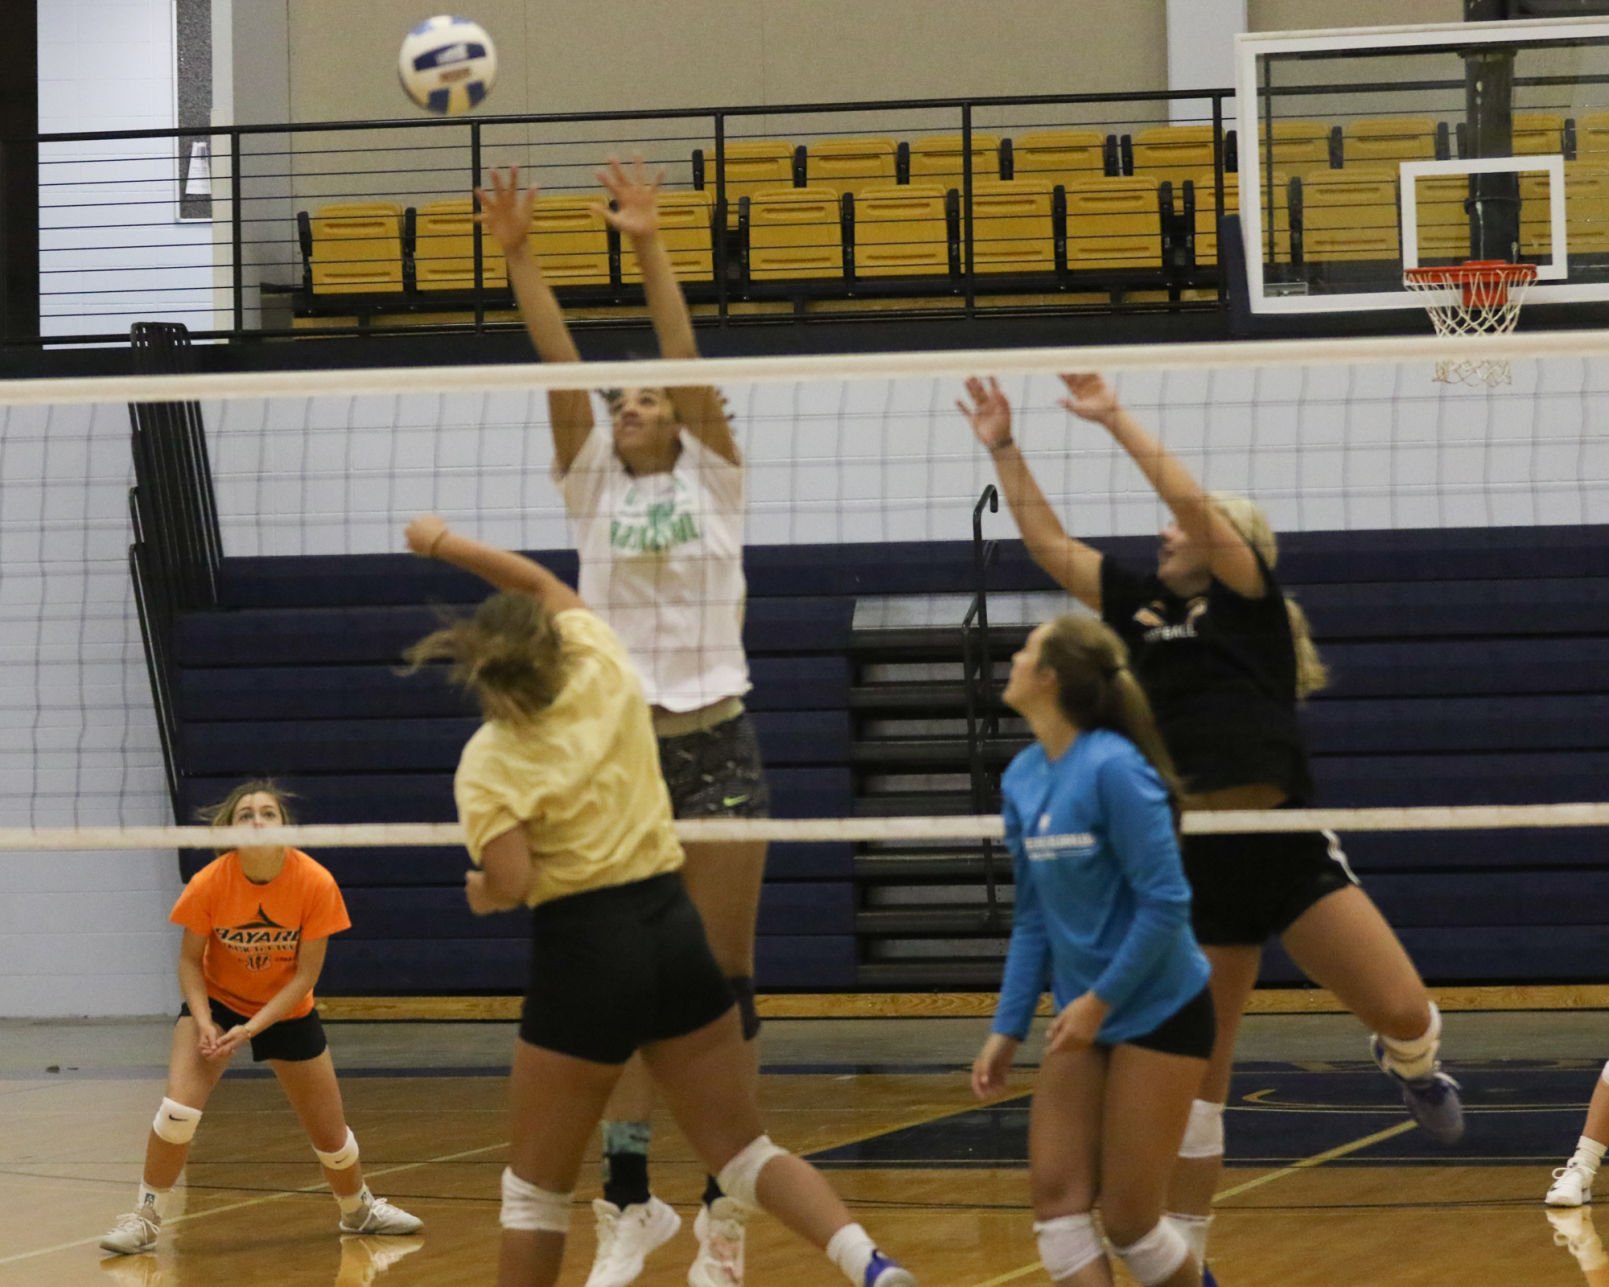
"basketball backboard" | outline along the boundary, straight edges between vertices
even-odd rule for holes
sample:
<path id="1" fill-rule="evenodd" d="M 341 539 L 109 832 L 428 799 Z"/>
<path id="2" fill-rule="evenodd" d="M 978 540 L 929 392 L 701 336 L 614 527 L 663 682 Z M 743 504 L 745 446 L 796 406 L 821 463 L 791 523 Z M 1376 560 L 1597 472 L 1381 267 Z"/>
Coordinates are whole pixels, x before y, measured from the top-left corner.
<path id="1" fill-rule="evenodd" d="M 1410 309 L 1419 303 L 1403 286 L 1404 268 L 1477 259 L 1515 259 L 1538 266 L 1531 302 L 1609 301 L 1609 19 L 1589 17 L 1244 35 L 1237 40 L 1238 194 L 1253 312 L 1268 314 Z"/>

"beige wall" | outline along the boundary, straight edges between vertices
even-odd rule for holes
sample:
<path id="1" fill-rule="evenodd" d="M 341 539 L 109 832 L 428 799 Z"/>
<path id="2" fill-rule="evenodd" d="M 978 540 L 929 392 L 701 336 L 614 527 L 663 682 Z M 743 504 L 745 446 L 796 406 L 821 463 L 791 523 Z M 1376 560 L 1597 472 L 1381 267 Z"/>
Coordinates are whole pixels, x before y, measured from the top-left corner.
<path id="1" fill-rule="evenodd" d="M 1252 31 L 1284 31 L 1459 22 L 1463 20 L 1463 0 L 1285 0 L 1247 0 L 1248 29 Z"/>
<path id="2" fill-rule="evenodd" d="M 1083 92 L 1159 87 L 1166 83 L 1164 0 L 929 0 L 540 0 L 477 0 L 472 11 L 499 45 L 499 82 L 485 110 L 502 113 L 622 110 L 876 98 Z M 416 0 L 289 0 L 292 110 L 297 121 L 398 116 L 411 111 L 396 85 L 395 48 L 421 10 Z"/>

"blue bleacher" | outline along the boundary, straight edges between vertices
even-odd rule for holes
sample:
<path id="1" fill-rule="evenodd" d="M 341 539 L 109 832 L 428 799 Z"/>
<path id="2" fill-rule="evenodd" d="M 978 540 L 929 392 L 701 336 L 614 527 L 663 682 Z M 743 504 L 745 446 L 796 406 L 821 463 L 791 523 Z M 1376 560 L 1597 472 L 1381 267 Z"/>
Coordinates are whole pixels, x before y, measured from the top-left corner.
<path id="1" fill-rule="evenodd" d="M 1308 612 L 1335 683 L 1306 710 L 1322 807 L 1535 803 L 1601 799 L 1609 770 L 1609 528 L 1559 527 L 1290 534 L 1279 572 Z M 184 807 L 216 800 L 244 774 L 273 773 L 296 793 L 306 822 L 449 820 L 453 815 L 449 774 L 476 717 L 436 668 L 406 679 L 394 673 L 402 647 L 435 626 L 440 608 L 476 603 L 485 591 L 476 579 L 405 555 L 225 559 L 220 610 L 184 617 L 177 632 Z M 1592 924 L 1609 886 L 1609 833 L 1594 831 L 1372 833 L 1347 838 L 1348 854 L 1432 981 L 1587 980 L 1601 974 L 1601 934 Z M 854 813 L 851 634 L 857 597 L 970 592 L 972 547 L 961 542 L 753 547 L 746 552 L 751 598 L 745 625 L 756 686 L 750 700 L 779 816 L 824 817 Z M 515 990 L 523 970 L 525 925 L 518 915 L 475 920 L 462 906 L 463 852 L 451 848 L 320 852 L 344 886 L 357 925 L 326 970 L 325 993 L 448 993 Z M 855 886 L 848 844 L 774 845 L 760 917 L 760 985 L 813 990 L 856 987 Z M 1016 541 L 1006 541 L 989 583 L 1000 592 L 1051 589 Z M 1100 541 L 1102 548 L 1142 566 L 1154 557 L 1153 539 Z M 1264 981 L 1293 981 L 1293 966 L 1270 951 Z M 539 556 L 573 579 L 572 552 Z"/>

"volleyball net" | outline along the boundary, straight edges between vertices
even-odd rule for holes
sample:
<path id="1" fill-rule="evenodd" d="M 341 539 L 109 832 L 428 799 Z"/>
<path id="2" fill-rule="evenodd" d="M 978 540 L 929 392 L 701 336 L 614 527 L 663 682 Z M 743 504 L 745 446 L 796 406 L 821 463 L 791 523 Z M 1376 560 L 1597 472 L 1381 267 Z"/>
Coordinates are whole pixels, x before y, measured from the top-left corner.
<path id="1" fill-rule="evenodd" d="M 1069 601 L 1022 557 L 1010 519 L 982 502 L 994 468 L 955 406 L 967 375 L 998 375 L 1015 409 L 1014 434 L 1067 531 L 1145 563 L 1167 512 L 1138 469 L 1101 429 L 1058 408 L 1060 369 L 1103 371 L 1129 409 L 1212 490 L 1253 495 L 1282 537 L 1281 574 L 1307 609 L 1336 681 L 1308 710 L 1321 803 L 1369 809 L 1582 805 L 1609 766 L 1609 554 L 1609 336 L 1524 334 L 1464 344 L 1513 359 L 1514 384 L 1495 391 L 1449 390 L 1428 379 L 1442 341 L 1405 339 L 595 364 L 20 381 L 0 388 L 0 608 L 5 666 L 0 779 L 0 848 L 118 847 L 213 844 L 219 837 L 164 831 L 227 780 L 273 773 L 293 785 L 322 847 L 379 843 L 322 824 L 445 825 L 448 777 L 472 716 L 434 680 L 396 677 L 401 647 L 432 625 L 435 605 L 473 602 L 464 585 L 401 554 L 403 524 L 423 512 L 492 544 L 547 554 L 573 576 L 574 529 L 553 474 L 546 391 L 711 383 L 723 390 L 744 461 L 755 711 L 768 764 L 784 778 L 775 820 L 699 825 L 780 839 L 841 819 L 833 838 L 857 841 L 913 815 L 937 837 L 985 839 L 996 826 L 973 792 L 977 764 L 950 754 L 964 740 L 962 624 L 978 591 L 973 528 L 1005 553 L 985 575 L 996 678 L 1010 640 Z M 153 605 L 130 584 L 130 544 L 187 505 L 134 477 L 129 407 L 184 409 L 179 437 L 205 443 L 200 464 L 164 466 L 209 499 L 216 531 L 199 600 Z M 1026 736 L 1007 716 L 989 726 L 991 768 Z M 1313 825 L 1289 815 L 1236 822 L 1236 830 Z M 1601 813 L 1551 814 L 1562 825 L 1602 825 Z M 602 399 L 592 399 L 601 435 L 610 431 Z"/>

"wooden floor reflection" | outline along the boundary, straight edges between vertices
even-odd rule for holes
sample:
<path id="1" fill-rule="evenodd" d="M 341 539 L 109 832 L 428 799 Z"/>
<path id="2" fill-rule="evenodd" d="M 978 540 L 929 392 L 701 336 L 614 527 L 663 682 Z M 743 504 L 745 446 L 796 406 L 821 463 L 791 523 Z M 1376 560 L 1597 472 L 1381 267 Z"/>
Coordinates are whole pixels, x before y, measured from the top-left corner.
<path id="1" fill-rule="evenodd" d="M 340 1238 L 334 1202 L 320 1189 L 313 1159 L 273 1081 L 226 1078 L 206 1113 L 185 1185 L 176 1192 L 159 1251 L 148 1256 L 102 1259 L 95 1240 L 129 1204 L 144 1134 L 161 1083 L 142 1077 L 0 1081 L 0 1285 L 10 1287 L 415 1287 L 489 1283 L 497 1234 L 497 1178 L 505 1156 L 504 1083 L 499 1076 L 411 1076 L 345 1076 L 344 1089 L 373 1188 L 426 1220 L 423 1237 L 403 1240 Z M 1565 1243 L 1586 1247 L 1591 1215 L 1570 1217 L 1580 1226 L 1557 1231 L 1538 1200 L 1548 1177 L 1542 1164 L 1358 1164 L 1355 1155 L 1332 1162 L 1233 1169 L 1213 1234 L 1213 1262 L 1223 1287 L 1425 1287 L 1472 1283 L 1534 1287 L 1598 1284 Z M 917 1271 L 925 1287 L 978 1287 L 1047 1281 L 1036 1267 L 1021 1165 L 923 1164 L 920 1157 L 858 1163 L 845 1146 L 928 1125 L 933 1139 L 948 1141 L 952 1118 L 973 1107 L 960 1072 L 829 1072 L 768 1074 L 764 1094 L 772 1135 L 796 1151 L 828 1154 L 832 1178 L 877 1239 Z M 691 1219 L 703 1177 L 669 1122 L 660 1124 L 655 1147 L 655 1188 L 687 1217 L 681 1234 L 652 1258 L 643 1287 L 678 1287 L 693 1253 Z M 824 1259 L 762 1216 L 751 1234 L 748 1281 L 756 1287 L 829 1287 L 842 1281 Z M 591 1214 L 579 1203 L 564 1284 L 581 1285 L 592 1252 Z M 589 1166 L 580 1194 L 591 1197 L 597 1171 Z"/>

